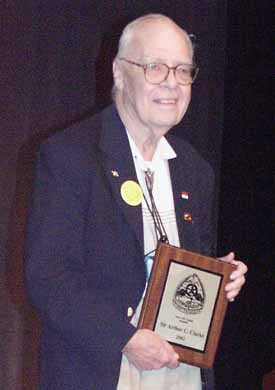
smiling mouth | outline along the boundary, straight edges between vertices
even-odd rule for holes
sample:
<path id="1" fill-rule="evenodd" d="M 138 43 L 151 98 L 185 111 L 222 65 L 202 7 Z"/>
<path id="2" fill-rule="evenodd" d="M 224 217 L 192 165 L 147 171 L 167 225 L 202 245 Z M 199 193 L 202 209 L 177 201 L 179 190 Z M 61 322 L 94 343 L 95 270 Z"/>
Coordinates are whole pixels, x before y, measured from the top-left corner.
<path id="1" fill-rule="evenodd" d="M 169 105 L 175 105 L 177 103 L 177 99 L 154 99 L 154 102 L 158 103 L 156 104 Z"/>

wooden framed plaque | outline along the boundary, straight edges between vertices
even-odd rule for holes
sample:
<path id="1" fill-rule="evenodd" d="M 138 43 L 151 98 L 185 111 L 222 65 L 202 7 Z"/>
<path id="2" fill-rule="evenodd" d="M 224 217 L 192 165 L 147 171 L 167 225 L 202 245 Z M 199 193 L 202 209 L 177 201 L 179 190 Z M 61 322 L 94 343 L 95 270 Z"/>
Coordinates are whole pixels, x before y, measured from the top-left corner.
<path id="1" fill-rule="evenodd" d="M 138 327 L 153 330 L 173 345 L 174 349 L 179 355 L 180 361 L 200 367 L 209 368 L 213 366 L 216 352 L 228 303 L 224 289 L 235 266 L 220 260 L 198 254 L 159 242 L 153 266 L 141 312 Z"/>

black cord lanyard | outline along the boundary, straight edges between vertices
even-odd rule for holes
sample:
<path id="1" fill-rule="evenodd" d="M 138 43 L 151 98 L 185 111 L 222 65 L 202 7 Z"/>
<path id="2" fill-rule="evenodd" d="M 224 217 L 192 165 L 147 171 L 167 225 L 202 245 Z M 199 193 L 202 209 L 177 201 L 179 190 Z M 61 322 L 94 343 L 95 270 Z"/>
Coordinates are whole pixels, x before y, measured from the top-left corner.
<path id="1" fill-rule="evenodd" d="M 145 194 L 143 194 L 144 199 L 146 203 L 148 209 L 152 217 L 154 225 L 156 237 L 157 241 L 159 241 L 170 244 L 169 243 L 168 237 L 163 223 L 161 219 L 160 215 L 156 206 L 153 194 L 153 172 L 149 169 L 148 168 L 146 172 L 145 170 L 145 178 L 146 186 L 149 196 L 151 204 L 151 208 Z"/>

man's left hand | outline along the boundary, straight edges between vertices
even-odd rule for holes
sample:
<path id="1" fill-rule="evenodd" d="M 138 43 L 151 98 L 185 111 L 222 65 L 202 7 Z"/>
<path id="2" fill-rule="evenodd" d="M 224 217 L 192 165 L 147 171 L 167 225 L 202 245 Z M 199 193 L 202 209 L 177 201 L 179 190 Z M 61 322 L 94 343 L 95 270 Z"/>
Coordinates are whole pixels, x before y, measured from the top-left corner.
<path id="1" fill-rule="evenodd" d="M 230 276 L 231 282 L 227 283 L 225 287 L 226 295 L 227 299 L 231 302 L 233 302 L 240 291 L 245 282 L 245 275 L 247 271 L 247 267 L 243 262 L 235 260 L 235 256 L 234 252 L 231 252 L 226 256 L 219 258 L 223 261 L 231 263 L 235 265 L 236 265 L 236 269 L 232 272 Z"/>

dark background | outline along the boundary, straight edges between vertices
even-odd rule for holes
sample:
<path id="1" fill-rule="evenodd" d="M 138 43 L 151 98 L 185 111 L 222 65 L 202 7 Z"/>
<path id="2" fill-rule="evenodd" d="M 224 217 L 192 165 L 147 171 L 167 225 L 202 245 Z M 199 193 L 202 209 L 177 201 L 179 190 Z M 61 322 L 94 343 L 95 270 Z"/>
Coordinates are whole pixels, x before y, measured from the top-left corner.
<path id="1" fill-rule="evenodd" d="M 1 18 L 0 105 L 0 205 L 0 388 L 4 390 L 37 390 L 39 377 L 38 363 L 40 326 L 39 321 L 26 300 L 23 282 L 23 250 L 24 228 L 28 200 L 31 189 L 33 166 L 36 152 L 42 140 L 73 122 L 81 120 L 109 103 L 112 83 L 111 66 L 121 28 L 132 19 L 149 12 L 161 12 L 171 17 L 189 32 L 196 34 L 196 55 L 200 70 L 199 78 L 194 85 L 192 104 L 185 118 L 180 135 L 188 139 L 213 166 L 217 177 L 217 250 L 220 255 L 234 249 L 237 257 L 245 260 L 250 268 L 246 285 L 237 301 L 230 305 L 216 362 L 217 390 L 260 390 L 263 375 L 274 366 L 271 359 L 271 295 L 272 240 L 271 139 L 271 14 L 268 1 L 254 1 L 244 2 L 231 0 L 141 1 L 49 1 L 33 0 L 24 2 L 15 0 L 2 3 L 0 11 Z"/>

